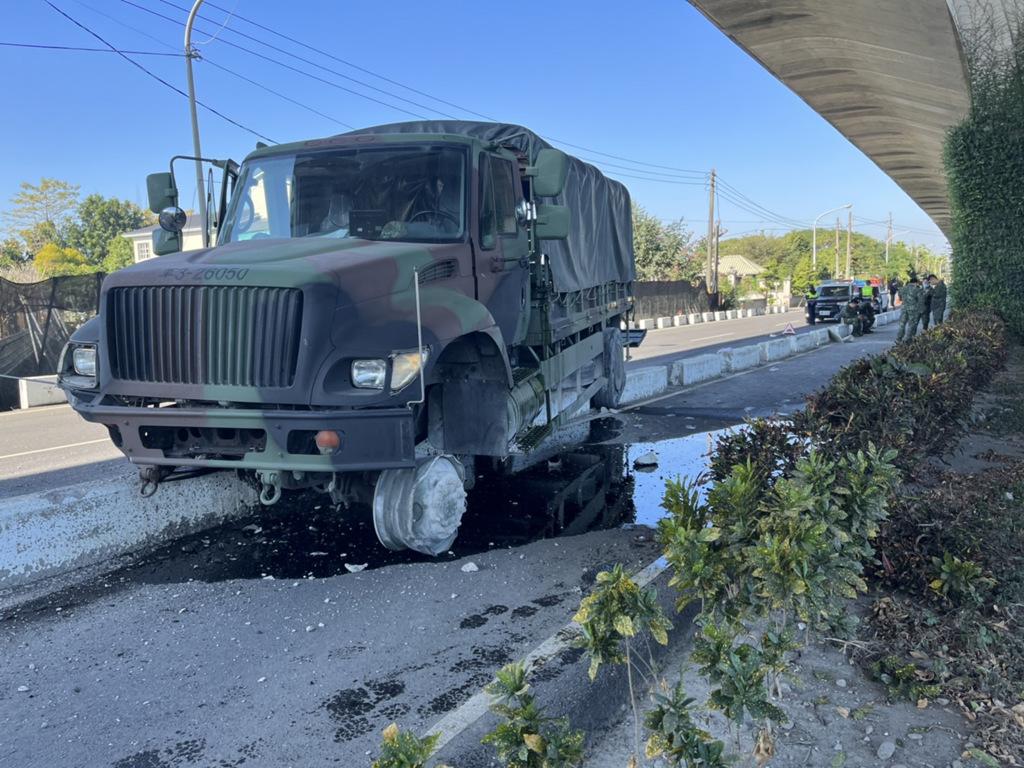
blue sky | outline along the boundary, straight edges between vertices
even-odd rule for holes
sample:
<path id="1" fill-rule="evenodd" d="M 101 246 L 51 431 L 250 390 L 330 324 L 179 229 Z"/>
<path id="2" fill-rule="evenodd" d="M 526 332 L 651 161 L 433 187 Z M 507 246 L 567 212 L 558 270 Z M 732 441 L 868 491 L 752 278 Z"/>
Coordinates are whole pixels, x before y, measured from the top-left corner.
<path id="1" fill-rule="evenodd" d="M 858 230 L 884 237 L 884 225 L 866 223 L 893 214 L 898 238 L 943 248 L 946 240 L 920 209 L 887 176 L 790 91 L 734 45 L 684 0 L 625 4 L 611 0 L 511 3 L 486 0 L 359 2 L 345 0 L 209 0 L 194 40 L 203 44 L 226 17 L 213 3 L 403 85 L 398 85 L 294 45 L 235 17 L 200 51 L 208 60 L 196 62 L 197 95 L 217 110 L 279 142 L 339 133 L 346 128 L 416 118 L 399 110 L 346 91 L 342 87 L 424 116 L 475 116 L 405 88 L 412 88 L 501 121 L 522 123 L 541 134 L 592 149 L 566 149 L 601 164 L 629 187 L 634 200 L 665 220 L 682 217 L 699 233 L 706 229 L 707 193 L 700 176 L 657 168 L 653 165 L 705 172 L 713 166 L 725 181 L 773 214 L 752 213 L 722 198 L 722 225 L 731 235 L 782 227 L 775 216 L 809 222 L 823 210 L 852 201 Z M 83 193 L 97 192 L 143 202 L 146 173 L 164 169 L 170 155 L 191 153 L 187 101 L 114 54 L 0 48 L 8 108 L 0 122 L 0 209 L 23 181 L 50 175 L 80 184 Z M 140 6 L 184 22 L 186 0 L 50 0 L 120 49 L 169 52 L 182 50 L 182 27 L 135 7 Z M 103 44 L 38 0 L 24 0 L 9 7 L 0 41 L 97 47 Z M 256 137 L 201 109 L 200 118 L 204 155 L 240 159 L 255 146 Z M 136 60 L 175 86 L 186 87 L 182 58 L 135 56 Z M 381 93 L 234 35 L 236 29 L 389 93 Z M 228 46 L 229 41 L 252 48 L 330 82 L 318 82 Z M 215 68 L 223 65 L 322 113 L 322 117 Z M 186 206 L 192 190 L 182 190 Z"/>

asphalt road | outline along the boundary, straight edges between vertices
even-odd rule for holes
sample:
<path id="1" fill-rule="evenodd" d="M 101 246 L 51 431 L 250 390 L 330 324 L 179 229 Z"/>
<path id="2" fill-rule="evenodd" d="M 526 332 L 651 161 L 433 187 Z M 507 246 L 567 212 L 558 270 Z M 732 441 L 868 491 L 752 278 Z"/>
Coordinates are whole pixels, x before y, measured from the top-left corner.
<path id="1" fill-rule="evenodd" d="M 337 513 L 307 496 L 140 555 L 120 569 L 0 615 L 0 766 L 179 768 L 186 766 L 367 766 L 388 722 L 420 732 L 475 694 L 499 666 L 520 656 L 566 624 L 598 570 L 618 561 L 637 568 L 658 556 L 646 526 L 658 519 L 665 478 L 699 473 L 715 429 L 738 423 L 743 417 L 790 410 L 849 360 L 887 347 L 896 328 L 891 325 L 868 337 L 828 347 L 639 405 L 618 416 L 593 420 L 583 444 L 510 480 L 484 475 L 471 493 L 469 512 L 452 553 L 437 559 L 388 553 L 375 544 L 366 509 Z M 576 654 L 549 674 L 586 679 Z M 633 471 L 633 458 L 652 449 L 659 458 L 655 471 Z"/>
<path id="2" fill-rule="evenodd" d="M 104 428 L 81 420 L 66 404 L 21 411 L 0 413 L 0 499 L 23 494 L 43 491 L 101 477 L 132 476 L 137 472 L 109 441 Z M 642 346 L 630 351 L 632 367 L 664 361 L 744 343 L 753 343 L 778 333 L 791 321 L 799 333 L 804 331 L 802 309 L 783 315 L 772 315 L 715 322 L 649 332 Z"/>
<path id="3" fill-rule="evenodd" d="M 0 413 L 0 499 L 99 478 L 135 473 L 122 454 L 110 441 L 104 427 L 84 421 L 67 404 Z"/>

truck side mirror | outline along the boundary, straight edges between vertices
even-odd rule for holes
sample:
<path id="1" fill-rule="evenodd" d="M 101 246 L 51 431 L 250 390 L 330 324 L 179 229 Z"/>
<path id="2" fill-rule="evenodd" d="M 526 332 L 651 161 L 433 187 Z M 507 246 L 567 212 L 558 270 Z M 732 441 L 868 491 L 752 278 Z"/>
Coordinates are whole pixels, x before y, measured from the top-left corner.
<path id="1" fill-rule="evenodd" d="M 533 190 L 535 195 L 541 197 L 552 197 L 561 194 L 565 185 L 569 165 L 568 156 L 559 150 L 550 148 L 539 150 L 535 164 L 527 168 L 526 174 L 533 177 Z"/>
<path id="2" fill-rule="evenodd" d="M 178 192 L 173 176 L 170 172 L 152 173 L 147 176 L 147 190 L 150 211 L 159 215 L 164 209 L 177 206 Z"/>
<path id="3" fill-rule="evenodd" d="M 571 217 L 568 206 L 539 204 L 537 208 L 537 216 L 535 226 L 535 234 L 538 239 L 566 239 L 569 233 Z"/>

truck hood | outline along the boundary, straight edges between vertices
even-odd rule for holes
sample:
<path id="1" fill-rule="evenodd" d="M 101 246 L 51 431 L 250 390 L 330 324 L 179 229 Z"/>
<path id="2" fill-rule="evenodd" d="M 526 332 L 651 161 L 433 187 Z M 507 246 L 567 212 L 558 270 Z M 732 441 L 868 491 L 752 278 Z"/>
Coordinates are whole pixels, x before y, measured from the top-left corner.
<path id="1" fill-rule="evenodd" d="M 304 288 L 315 285 L 334 285 L 340 292 L 339 305 L 355 304 L 410 288 L 413 280 L 413 271 L 440 261 L 454 261 L 470 247 L 464 243 L 426 244 L 389 241 L 375 241 L 352 238 L 317 238 L 289 239 L 270 238 L 226 244 L 217 247 L 167 255 L 145 261 L 114 273 L 105 280 L 104 287 L 172 285 L 236 285 Z"/>

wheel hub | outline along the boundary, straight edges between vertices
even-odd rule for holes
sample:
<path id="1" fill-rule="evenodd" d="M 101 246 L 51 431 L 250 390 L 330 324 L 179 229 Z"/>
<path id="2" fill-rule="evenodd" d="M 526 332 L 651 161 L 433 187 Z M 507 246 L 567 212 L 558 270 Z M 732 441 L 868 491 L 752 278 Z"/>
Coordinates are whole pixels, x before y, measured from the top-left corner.
<path id="1" fill-rule="evenodd" d="M 442 455 L 422 462 L 414 469 L 385 470 L 381 473 L 374 492 L 373 513 L 375 531 L 382 544 L 392 550 L 411 549 L 425 554 L 438 555 L 448 550 L 455 538 L 466 507 L 466 493 L 464 487 L 464 470 L 460 462 L 452 456 Z"/>

